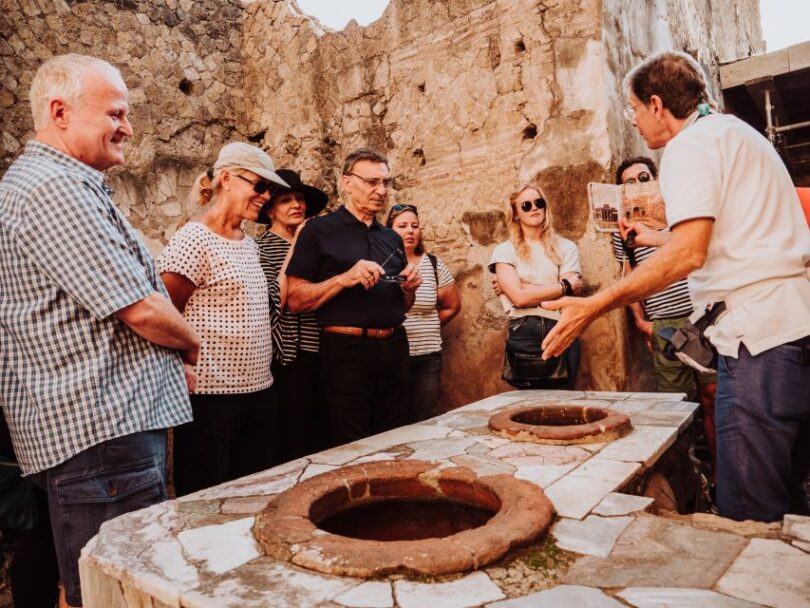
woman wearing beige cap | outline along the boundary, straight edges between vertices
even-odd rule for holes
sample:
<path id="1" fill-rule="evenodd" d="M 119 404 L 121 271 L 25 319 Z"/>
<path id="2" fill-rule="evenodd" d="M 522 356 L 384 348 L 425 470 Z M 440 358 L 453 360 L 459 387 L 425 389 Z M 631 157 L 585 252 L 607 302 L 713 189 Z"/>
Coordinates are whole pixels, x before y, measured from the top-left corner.
<path id="1" fill-rule="evenodd" d="M 289 185 L 275 172 L 271 158 L 256 146 L 237 142 L 223 147 L 214 166 L 195 180 L 191 198 L 204 207 L 202 214 L 185 225 L 176 233 L 157 260 L 158 269 L 175 305 L 201 336 L 200 354 L 196 368 L 197 382 L 191 396 L 194 421 L 174 429 L 174 472 L 177 495 L 182 495 L 268 468 L 272 462 L 277 404 L 271 371 L 272 348 L 267 284 L 258 257 L 258 248 L 254 240 L 246 236 L 241 227 L 244 220 L 255 221 L 276 187 Z"/>

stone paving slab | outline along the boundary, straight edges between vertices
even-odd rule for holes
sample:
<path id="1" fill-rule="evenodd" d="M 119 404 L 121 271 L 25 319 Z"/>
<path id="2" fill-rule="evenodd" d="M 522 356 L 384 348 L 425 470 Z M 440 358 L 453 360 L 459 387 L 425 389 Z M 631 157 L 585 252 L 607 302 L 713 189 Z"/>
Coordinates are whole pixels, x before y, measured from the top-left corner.
<path id="1" fill-rule="evenodd" d="M 680 433 L 694 418 L 694 412 L 690 411 L 662 411 L 646 410 L 646 411 L 630 415 L 633 427 L 653 426 L 672 427 L 676 427 Z"/>
<path id="2" fill-rule="evenodd" d="M 394 604 L 393 593 L 391 583 L 380 581 L 369 581 L 358 586 L 336 597 L 334 601 L 339 604 L 351 608 L 393 608 Z"/>
<path id="3" fill-rule="evenodd" d="M 637 496 L 611 492 L 596 506 L 592 512 L 594 514 L 604 516 L 617 516 L 626 515 L 637 512 L 648 511 L 654 505 L 654 499 L 646 496 Z"/>
<path id="4" fill-rule="evenodd" d="M 810 608 L 810 555 L 796 548 L 777 540 L 754 538 L 718 582 L 716 589 L 721 592 L 734 597 L 756 601 L 775 608 Z"/>
<path id="5" fill-rule="evenodd" d="M 810 517 L 790 514 L 786 514 L 783 520 L 783 532 L 788 535 L 800 541 L 810 541 Z"/>
<path id="6" fill-rule="evenodd" d="M 547 497 L 552 501 L 558 514 L 563 517 L 581 519 L 587 515 L 607 494 L 620 488 L 640 470 L 641 465 L 634 462 L 623 462 L 598 458 L 600 452 L 597 456 L 581 465 L 545 489 Z"/>
<path id="7" fill-rule="evenodd" d="M 616 594 L 635 608 L 762 608 L 762 605 L 731 597 L 710 590 L 700 589 L 666 588 L 656 587 L 637 587 L 625 589 Z"/>
<path id="8" fill-rule="evenodd" d="M 181 604 L 183 608 L 240 608 L 297 607 L 313 606 L 330 600 L 348 591 L 359 584 L 357 580 L 328 577 L 278 563 L 269 558 L 259 558 L 224 575 L 206 582 L 198 588 L 182 595 Z"/>
<path id="9" fill-rule="evenodd" d="M 612 442 L 595 455 L 595 459 L 606 459 L 625 462 L 638 462 L 649 468 L 675 441 L 680 430 L 676 427 L 661 427 L 637 426 L 629 435 Z"/>
<path id="10" fill-rule="evenodd" d="M 618 539 L 609 558 L 584 557 L 574 563 L 564 578 L 564 582 L 571 584 L 582 584 L 597 587 L 671 586 L 675 581 L 683 587 L 709 589 L 714 586 L 747 544 L 748 540 L 730 533 L 705 530 L 644 513 L 639 515 Z"/>
<path id="11" fill-rule="evenodd" d="M 556 538 L 556 545 L 563 549 L 577 553 L 600 557 L 608 557 L 617 539 L 634 518 L 626 516 L 605 518 L 594 515 L 590 515 L 583 520 L 577 520 L 564 518 L 557 521 L 549 532 Z"/>
<path id="12" fill-rule="evenodd" d="M 204 526 L 179 532 L 177 537 L 188 560 L 204 564 L 207 570 L 217 574 L 221 574 L 234 569 L 263 554 L 252 532 L 252 528 L 255 522 L 255 516 L 217 525 Z"/>
<path id="13" fill-rule="evenodd" d="M 394 583 L 394 591 L 398 606 L 402 608 L 470 608 L 505 598 L 504 594 L 490 579 L 484 572 L 476 572 L 458 580 L 444 583 L 424 583 L 405 580 L 399 580 Z"/>
<path id="14" fill-rule="evenodd" d="M 513 599 L 489 604 L 486 608 L 624 608 L 622 604 L 609 596 L 599 589 L 589 587 L 573 585 L 561 585 L 552 589 Z"/>

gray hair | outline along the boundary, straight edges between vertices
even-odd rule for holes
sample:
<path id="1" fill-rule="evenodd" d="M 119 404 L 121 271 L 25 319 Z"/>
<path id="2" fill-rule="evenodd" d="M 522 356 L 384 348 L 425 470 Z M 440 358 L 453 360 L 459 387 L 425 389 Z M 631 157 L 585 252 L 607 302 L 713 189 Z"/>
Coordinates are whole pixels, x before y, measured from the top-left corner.
<path id="1" fill-rule="evenodd" d="M 82 94 L 84 76 L 91 71 L 102 71 L 123 81 L 120 71 L 106 61 L 90 56 L 73 53 L 55 56 L 42 63 L 33 79 L 30 90 L 30 101 L 35 131 L 39 132 L 47 127 L 49 123 L 49 105 L 51 100 L 58 98 L 69 104 L 75 104 L 79 102 Z"/>

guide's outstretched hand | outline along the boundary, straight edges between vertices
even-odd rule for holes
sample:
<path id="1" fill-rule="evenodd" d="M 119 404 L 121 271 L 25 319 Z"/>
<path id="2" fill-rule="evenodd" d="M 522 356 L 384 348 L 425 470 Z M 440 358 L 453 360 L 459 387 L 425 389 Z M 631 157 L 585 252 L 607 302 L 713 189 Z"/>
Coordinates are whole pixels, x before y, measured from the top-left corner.
<path id="1" fill-rule="evenodd" d="M 561 318 L 548 334 L 541 345 L 543 350 L 542 357 L 545 360 L 555 356 L 560 356 L 571 344 L 600 314 L 599 308 L 593 297 L 584 298 L 567 296 L 551 301 L 543 302 L 542 307 L 548 310 L 559 310 L 562 314 Z"/>

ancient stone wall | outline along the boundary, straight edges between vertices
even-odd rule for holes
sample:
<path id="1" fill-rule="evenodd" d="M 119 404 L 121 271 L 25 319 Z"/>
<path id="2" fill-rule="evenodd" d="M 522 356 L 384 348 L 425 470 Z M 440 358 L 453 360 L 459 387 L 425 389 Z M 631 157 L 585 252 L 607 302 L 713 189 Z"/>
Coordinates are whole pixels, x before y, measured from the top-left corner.
<path id="1" fill-rule="evenodd" d="M 493 246 L 506 238 L 503 216 L 507 194 L 523 182 L 537 182 L 545 189 L 557 230 L 578 244 L 585 276 L 591 290 L 613 283 L 618 275 L 606 235 L 597 235 L 588 224 L 586 182 L 609 179 L 617 157 L 644 146 L 622 116 L 621 76 L 648 52 L 674 46 L 689 49 L 712 71 L 717 61 L 744 56 L 761 45 L 756 0 L 704 2 L 696 0 L 457 0 L 393 0 L 380 20 L 362 29 L 352 22 L 342 33 L 328 30 L 301 12 L 293 0 L 263 0 L 242 4 L 236 0 L 87 1 L 0 0 L 10 6 L 11 24 L 5 23 L 0 53 L 10 75 L 0 87 L 0 105 L 10 99 L 11 115 L 3 118 L 4 164 L 17 149 L 31 125 L 24 116 L 25 89 L 40 58 L 72 49 L 104 57 L 120 65 L 131 90 L 136 135 L 125 169 L 116 173 L 117 200 L 156 250 L 195 209 L 183 201 L 194 173 L 213 159 L 220 144 L 231 138 L 249 138 L 267 148 L 279 166 L 295 168 L 338 201 L 335 184 L 342 157 L 358 145 L 371 144 L 388 153 L 397 182 L 393 200 L 418 205 L 428 246 L 450 266 L 461 288 L 464 311 L 446 329 L 443 403 L 449 407 L 501 390 L 500 371 L 505 320 L 492 291 L 486 265 Z M 649 382 L 638 335 L 629 333 L 624 312 L 617 311 L 597 321 L 584 335 L 580 386 L 605 389 L 648 388 Z M 65 41 L 43 43 L 57 29 Z M 45 5 L 59 8 L 46 15 Z"/>
<path id="2" fill-rule="evenodd" d="M 244 138 L 236 125 L 247 110 L 241 87 L 244 80 L 241 54 L 243 10 L 239 0 L 0 0 L 0 65 L 3 69 L 0 84 L 0 128 L 1 134 L 0 171 L 4 170 L 33 134 L 28 98 L 29 85 L 39 63 L 53 55 L 74 52 L 102 57 L 120 68 L 130 91 L 131 121 L 136 135 L 128 147 L 125 166 L 110 171 L 116 202 L 156 253 L 192 211 L 185 200 L 195 175 L 214 157 L 221 144 L 231 138 Z"/>

